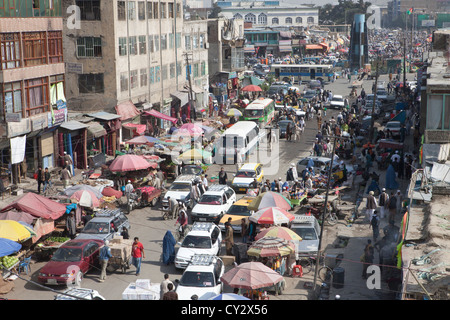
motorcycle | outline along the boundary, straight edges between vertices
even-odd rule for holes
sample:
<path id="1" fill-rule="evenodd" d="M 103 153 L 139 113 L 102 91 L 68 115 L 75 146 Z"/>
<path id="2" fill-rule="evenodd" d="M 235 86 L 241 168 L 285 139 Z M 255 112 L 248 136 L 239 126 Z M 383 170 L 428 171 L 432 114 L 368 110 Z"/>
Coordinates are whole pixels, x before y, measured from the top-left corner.
<path id="1" fill-rule="evenodd" d="M 140 199 L 142 195 L 141 191 L 139 189 L 135 189 L 128 197 L 127 202 L 127 213 L 129 214 L 132 210 L 140 205 Z"/>
<path id="2" fill-rule="evenodd" d="M 338 217 L 335 211 L 329 206 L 327 213 L 324 220 L 330 225 L 335 225 L 338 221 Z M 308 215 L 313 215 L 317 220 L 322 221 L 322 216 L 324 208 L 323 207 L 317 208 L 319 207 L 309 206 Z"/>

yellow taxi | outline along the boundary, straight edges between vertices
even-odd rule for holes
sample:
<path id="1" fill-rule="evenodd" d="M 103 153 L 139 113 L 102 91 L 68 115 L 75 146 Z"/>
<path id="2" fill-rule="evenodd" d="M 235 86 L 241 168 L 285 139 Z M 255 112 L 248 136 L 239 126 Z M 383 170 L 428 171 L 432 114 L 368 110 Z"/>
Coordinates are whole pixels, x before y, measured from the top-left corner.
<path id="1" fill-rule="evenodd" d="M 260 163 L 244 163 L 240 168 L 234 176 L 231 186 L 236 192 L 246 192 L 250 184 L 254 181 L 255 177 L 259 183 L 263 182 L 264 178 L 264 174 L 262 166 Z"/>
<path id="2" fill-rule="evenodd" d="M 219 228 L 223 231 L 225 231 L 225 224 L 231 217 L 231 225 L 234 232 L 241 232 L 241 222 L 242 218 L 245 218 L 248 224 L 248 217 L 252 215 L 254 212 L 248 209 L 249 204 L 256 198 L 254 197 L 244 196 L 244 197 L 235 202 L 227 211 L 225 215 L 221 219 L 219 223 Z"/>

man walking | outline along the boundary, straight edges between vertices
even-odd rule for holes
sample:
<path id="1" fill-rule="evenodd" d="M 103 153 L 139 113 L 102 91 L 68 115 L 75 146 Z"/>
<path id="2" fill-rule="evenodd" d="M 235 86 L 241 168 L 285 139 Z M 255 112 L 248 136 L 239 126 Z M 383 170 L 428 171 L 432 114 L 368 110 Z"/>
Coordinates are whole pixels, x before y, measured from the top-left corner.
<path id="1" fill-rule="evenodd" d="M 41 185 L 44 184 L 44 174 L 40 165 L 38 168 L 37 176 L 38 190 L 39 195 L 41 191 Z M 44 192 L 45 190 L 45 184 L 44 186 Z"/>
<path id="2" fill-rule="evenodd" d="M 226 227 L 226 234 L 224 242 L 225 240 L 226 250 L 226 254 L 230 256 L 232 255 L 232 250 L 234 243 L 233 234 L 233 230 L 230 223 Z"/>
<path id="3" fill-rule="evenodd" d="M 248 233 L 248 227 L 247 222 L 245 218 L 242 218 L 241 221 L 241 231 L 242 241 L 243 243 L 247 243 Z"/>
<path id="4" fill-rule="evenodd" d="M 108 264 L 109 258 L 111 258 L 112 257 L 111 250 L 109 246 L 109 242 L 110 241 L 106 240 L 104 242 L 104 246 L 100 249 L 99 256 L 99 260 L 101 265 L 101 269 L 100 282 L 104 282 L 106 279 L 106 269 Z"/>
<path id="5" fill-rule="evenodd" d="M 166 199 L 168 200 L 169 207 L 168 209 L 171 215 L 171 216 L 173 220 L 176 216 L 176 212 L 178 207 L 178 203 L 176 199 L 170 197 L 170 196 Z"/>
<path id="6" fill-rule="evenodd" d="M 380 194 L 378 202 L 380 214 L 380 218 L 383 219 L 385 216 L 388 209 L 388 204 L 389 196 L 385 188 L 382 188 L 382 193 Z"/>
<path id="7" fill-rule="evenodd" d="M 132 264 L 135 266 L 136 270 L 136 276 L 140 276 L 140 271 L 142 259 L 145 259 L 145 256 L 143 244 L 140 242 L 138 237 L 135 237 L 134 240 L 132 247 Z"/>
<path id="8" fill-rule="evenodd" d="M 367 218 L 369 222 L 369 224 L 372 219 L 372 216 L 377 206 L 376 200 L 374 196 L 374 192 L 372 191 L 370 191 L 367 199 L 366 206 L 366 218 Z"/>
<path id="9" fill-rule="evenodd" d="M 373 241 L 376 242 L 378 238 L 379 234 L 379 218 L 377 214 L 377 211 L 374 211 L 371 222 L 369 227 L 372 227 L 373 231 Z"/>
<path id="10" fill-rule="evenodd" d="M 70 179 L 72 176 L 70 172 L 67 168 L 68 167 L 63 167 L 62 171 L 61 172 L 61 178 L 63 182 L 63 183 L 65 190 L 68 186 L 70 181 Z"/>
<path id="11" fill-rule="evenodd" d="M 52 185 L 50 172 L 48 171 L 48 167 L 45 168 L 44 177 L 44 188 L 43 192 L 45 193 L 46 189 L 48 188 L 46 187 L 51 187 Z"/>
<path id="12" fill-rule="evenodd" d="M 162 300 L 165 293 L 169 292 L 169 290 L 168 286 L 170 283 L 173 287 L 173 283 L 170 279 L 169 281 L 169 275 L 167 274 L 164 275 L 164 279 L 161 283 L 160 288 L 160 299 Z"/>
<path id="13" fill-rule="evenodd" d="M 70 238 L 73 239 L 75 238 L 76 234 L 76 224 L 73 211 L 71 211 L 66 221 L 66 227 Z"/>
<path id="14" fill-rule="evenodd" d="M 221 167 L 221 169 L 219 173 L 219 184 L 224 185 L 228 184 L 227 183 L 227 173 L 225 172 L 223 167 Z"/>

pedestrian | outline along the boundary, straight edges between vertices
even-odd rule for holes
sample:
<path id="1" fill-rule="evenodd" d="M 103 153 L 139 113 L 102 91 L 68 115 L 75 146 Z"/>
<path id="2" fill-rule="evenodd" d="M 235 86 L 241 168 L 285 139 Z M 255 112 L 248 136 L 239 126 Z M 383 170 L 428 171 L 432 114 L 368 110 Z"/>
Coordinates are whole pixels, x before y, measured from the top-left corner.
<path id="1" fill-rule="evenodd" d="M 396 214 L 399 215 L 401 214 L 402 208 L 403 197 L 400 190 L 397 190 L 396 197 Z"/>
<path id="2" fill-rule="evenodd" d="M 122 238 L 127 240 L 128 238 L 129 240 L 129 235 L 128 230 L 125 226 L 124 228 L 123 226 L 121 234 Z"/>
<path id="3" fill-rule="evenodd" d="M 228 184 L 227 183 L 227 174 L 224 170 L 224 167 L 221 167 L 221 169 L 218 176 L 219 176 L 219 184 L 224 185 Z"/>
<path id="4" fill-rule="evenodd" d="M 241 231 L 242 241 L 243 243 L 247 243 L 248 235 L 248 227 L 247 222 L 245 218 L 242 218 L 241 221 Z"/>
<path id="5" fill-rule="evenodd" d="M 226 233 L 224 243 L 225 241 L 226 250 L 226 254 L 229 256 L 233 255 L 232 254 L 232 250 L 234 243 L 233 234 L 233 230 L 231 226 L 231 224 L 227 224 L 226 227 Z"/>
<path id="6" fill-rule="evenodd" d="M 389 219 L 388 219 L 391 224 L 391 222 L 393 223 L 395 222 L 395 218 L 397 205 L 397 199 L 393 192 L 392 191 L 389 200 L 388 209 L 389 207 Z"/>
<path id="7" fill-rule="evenodd" d="M 48 188 L 46 187 L 51 187 L 52 185 L 50 172 L 48 171 L 48 167 L 45 168 L 44 177 L 44 188 L 43 192 L 45 193 L 46 189 Z"/>
<path id="8" fill-rule="evenodd" d="M 41 166 L 39 166 L 38 169 L 37 174 L 38 192 L 40 195 L 41 191 L 41 185 L 44 184 L 44 193 L 45 191 L 45 186 L 44 182 L 45 180 L 44 173 Z"/>
<path id="9" fill-rule="evenodd" d="M 236 172 L 238 172 L 241 166 L 243 161 L 242 160 L 242 156 L 240 152 L 236 149 L 235 148 L 236 160 Z"/>
<path id="10" fill-rule="evenodd" d="M 168 283 L 167 288 L 168 288 L 168 292 L 164 293 L 162 300 L 178 300 L 178 294 L 175 292 L 173 283 Z"/>
<path id="11" fill-rule="evenodd" d="M 377 214 L 377 211 L 374 211 L 369 227 L 372 227 L 373 233 L 373 241 L 376 242 L 378 238 L 379 234 L 379 218 Z"/>
<path id="12" fill-rule="evenodd" d="M 208 190 L 208 175 L 206 174 L 203 176 L 202 183 L 206 191 Z"/>
<path id="13" fill-rule="evenodd" d="M 169 208 L 168 206 L 168 210 L 170 213 L 169 217 L 172 217 L 173 220 L 176 216 L 177 211 L 178 207 L 178 202 L 175 198 L 171 198 L 170 196 L 167 197 Z"/>
<path id="14" fill-rule="evenodd" d="M 73 211 L 70 211 L 69 215 L 66 221 L 66 226 L 68 234 L 71 239 L 74 239 L 76 235 L 76 224 Z"/>
<path id="15" fill-rule="evenodd" d="M 136 269 L 136 276 L 139 276 L 141 267 L 142 259 L 145 259 L 145 254 L 143 244 L 140 242 L 138 237 L 135 237 L 132 246 L 132 265 L 134 265 Z"/>
<path id="16" fill-rule="evenodd" d="M 160 287 L 160 299 L 163 299 L 164 294 L 168 292 L 169 292 L 168 284 L 172 284 L 173 287 L 173 283 L 169 278 L 169 274 L 166 273 L 164 276 L 164 280 L 161 282 Z"/>
<path id="17" fill-rule="evenodd" d="M 377 208 L 377 202 L 375 197 L 374 196 L 374 192 L 370 190 L 369 195 L 367 198 L 366 207 L 366 218 L 367 218 L 369 222 L 369 224 L 372 219 L 372 216 L 374 212 Z"/>
<path id="18" fill-rule="evenodd" d="M 382 191 L 380 195 L 379 196 L 378 202 L 380 215 L 380 218 L 383 219 L 388 211 L 388 207 L 389 197 L 388 193 L 387 193 L 385 188 L 382 188 Z"/>
<path id="19" fill-rule="evenodd" d="M 100 249 L 99 256 L 99 260 L 101 267 L 101 269 L 100 282 L 104 282 L 106 279 L 106 271 L 109 259 L 112 257 L 111 250 L 109 246 L 109 242 L 110 241 L 106 240 L 104 242 L 104 246 Z"/>
<path id="20" fill-rule="evenodd" d="M 61 172 L 61 179 L 63 182 L 63 184 L 65 189 L 69 186 L 70 180 L 72 176 L 70 172 L 67 168 L 68 167 L 64 166 Z"/>
<path id="21" fill-rule="evenodd" d="M 248 229 L 248 237 L 250 242 L 251 242 L 255 241 L 255 237 L 257 233 L 257 224 L 255 222 L 251 221 L 250 221 Z"/>
<path id="22" fill-rule="evenodd" d="M 65 152 L 64 153 L 64 163 L 66 167 L 68 167 L 70 172 L 72 176 L 74 175 L 73 168 L 73 161 L 71 156 Z"/>
<path id="23" fill-rule="evenodd" d="M 364 263 L 363 264 L 362 276 L 365 280 L 367 277 L 367 269 L 369 265 L 373 263 L 374 255 L 374 248 L 372 244 L 372 242 L 369 238 L 369 240 L 367 240 L 367 245 L 365 246 L 363 255 L 360 260 Z"/>
<path id="24" fill-rule="evenodd" d="M 128 180 L 126 185 L 125 188 L 124 192 L 127 198 L 127 202 L 128 202 L 134 190 L 134 187 L 132 183 L 131 184 L 131 180 Z"/>

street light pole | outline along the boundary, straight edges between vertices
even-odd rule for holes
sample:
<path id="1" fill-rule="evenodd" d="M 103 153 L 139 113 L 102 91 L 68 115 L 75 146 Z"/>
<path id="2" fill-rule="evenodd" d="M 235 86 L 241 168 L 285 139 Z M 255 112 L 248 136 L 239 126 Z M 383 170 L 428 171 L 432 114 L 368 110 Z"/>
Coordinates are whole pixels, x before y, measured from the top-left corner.
<path id="1" fill-rule="evenodd" d="M 373 142 L 374 134 L 374 120 L 375 106 L 377 95 L 377 89 L 379 73 L 379 56 L 377 56 L 376 69 L 375 87 L 373 101 L 371 119 L 371 124 L 369 136 L 369 140 L 372 142 Z"/>

